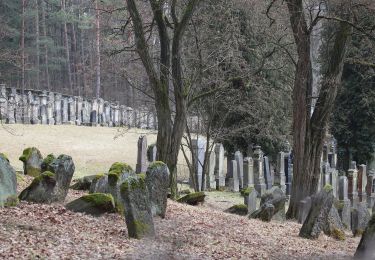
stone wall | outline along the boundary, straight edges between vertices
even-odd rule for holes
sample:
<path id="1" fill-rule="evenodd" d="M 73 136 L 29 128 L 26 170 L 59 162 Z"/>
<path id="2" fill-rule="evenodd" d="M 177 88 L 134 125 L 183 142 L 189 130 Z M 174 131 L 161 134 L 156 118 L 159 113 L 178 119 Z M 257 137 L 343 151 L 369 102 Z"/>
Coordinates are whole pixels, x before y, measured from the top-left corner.
<path id="1" fill-rule="evenodd" d="M 39 124 L 54 125 L 69 124 L 91 126 L 98 126 L 96 125 L 115 127 L 125 126 L 146 129 L 157 129 L 157 120 L 156 113 L 147 108 L 139 109 L 135 109 L 119 104 L 119 102 L 109 102 L 102 99 L 88 99 L 77 96 L 68 96 L 53 92 L 33 90 L 25 90 L 22 97 L 21 90 L 13 88 L 7 88 L 4 84 L 0 84 L 0 122 L 10 124 Z"/>

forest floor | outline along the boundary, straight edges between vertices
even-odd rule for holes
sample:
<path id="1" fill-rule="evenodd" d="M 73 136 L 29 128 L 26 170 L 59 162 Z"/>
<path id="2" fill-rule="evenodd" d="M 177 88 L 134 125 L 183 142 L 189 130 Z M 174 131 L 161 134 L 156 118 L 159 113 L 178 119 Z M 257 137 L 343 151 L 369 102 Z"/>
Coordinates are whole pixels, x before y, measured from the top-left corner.
<path id="1" fill-rule="evenodd" d="M 180 204 L 169 200 L 165 219 L 155 218 L 156 240 L 137 240 L 128 238 L 126 225 L 123 217 L 118 214 L 107 214 L 97 218 L 66 210 L 63 204 L 44 205 L 22 202 L 15 208 L 0 208 L 0 259 L 229 259 L 351 259 L 361 238 L 354 238 L 348 231 L 346 241 L 338 241 L 321 234 L 318 240 L 310 240 L 297 237 L 301 225 L 293 221 L 264 223 L 265 222 L 222 212 L 228 207 L 242 202 L 240 195 L 227 192 L 207 192 L 206 203 L 196 207 Z M 65 153 L 72 155 L 78 169 L 82 170 L 81 175 L 93 171 L 106 171 L 113 161 L 126 161 L 135 165 L 135 151 L 139 132 L 127 133 L 128 137 L 133 134 L 133 140 L 131 138 L 113 139 L 118 130 L 113 128 L 99 128 L 95 130 L 64 125 L 64 136 L 58 135 L 62 131 L 53 127 L 47 132 L 41 125 L 31 129 L 26 125 L 22 135 L 11 135 L 0 130 L 0 151 L 7 153 L 12 164 L 17 161 L 22 149 L 29 146 L 35 146 L 41 149 L 43 155 Z M 65 203 L 82 196 L 85 192 L 70 190 Z M 19 178 L 18 193 L 32 181 L 30 177 Z M 94 157 L 98 150 L 104 154 L 100 157 Z M 96 168 L 91 166 L 91 160 L 95 160 Z M 92 135 L 94 131 L 98 131 L 98 135 Z M 40 134 L 33 133 L 36 128 Z M 83 149 L 87 154 L 82 154 Z M 85 161 L 87 166 L 82 165 Z"/>

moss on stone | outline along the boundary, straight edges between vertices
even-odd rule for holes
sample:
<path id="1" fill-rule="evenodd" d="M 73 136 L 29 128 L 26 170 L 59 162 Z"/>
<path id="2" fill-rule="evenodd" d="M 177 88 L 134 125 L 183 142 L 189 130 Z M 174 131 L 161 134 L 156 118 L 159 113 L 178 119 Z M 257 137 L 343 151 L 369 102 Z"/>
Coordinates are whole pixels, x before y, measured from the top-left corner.
<path id="1" fill-rule="evenodd" d="M 181 203 L 186 203 L 190 205 L 196 205 L 200 202 L 204 202 L 204 200 L 205 196 L 206 196 L 204 192 L 195 192 L 186 195 L 178 199 L 177 201 Z"/>
<path id="2" fill-rule="evenodd" d="M 7 161 L 9 162 L 9 160 L 7 156 L 5 155 L 7 154 L 1 153 L 0 152 L 0 157 L 1 157 Z"/>
<path id="3" fill-rule="evenodd" d="M 93 193 L 91 194 L 86 195 L 80 198 L 82 199 L 82 200 L 93 205 L 97 207 L 100 207 L 107 204 L 108 203 L 113 203 L 114 206 L 114 200 L 112 195 L 111 194 L 103 193 Z"/>
<path id="4" fill-rule="evenodd" d="M 361 236 L 363 235 L 364 231 L 363 229 L 357 229 L 356 231 L 355 229 L 354 237 Z"/>
<path id="5" fill-rule="evenodd" d="M 158 167 L 162 167 L 166 165 L 164 162 L 160 161 L 156 161 L 152 163 L 149 165 L 150 170 L 151 169 L 154 169 Z"/>
<path id="6" fill-rule="evenodd" d="M 324 191 L 328 193 L 332 191 L 333 189 L 333 188 L 330 184 L 326 184 L 323 189 L 324 189 Z"/>
<path id="7" fill-rule="evenodd" d="M 18 172 L 16 172 L 17 184 L 19 184 L 25 181 L 24 175 Z"/>
<path id="8" fill-rule="evenodd" d="M 231 207 L 224 211 L 226 212 L 239 215 L 247 215 L 248 211 L 248 207 L 244 204 L 237 204 Z"/>
<path id="9" fill-rule="evenodd" d="M 144 173 L 141 173 L 137 174 L 138 177 L 144 180 L 145 180 L 146 176 L 146 174 Z"/>
<path id="10" fill-rule="evenodd" d="M 52 161 L 56 159 L 56 157 L 52 154 L 48 154 L 43 160 L 42 164 L 43 164 L 47 166 L 52 163 Z"/>
<path id="11" fill-rule="evenodd" d="M 18 197 L 16 195 L 12 195 L 8 197 L 4 203 L 4 207 L 14 207 L 18 205 L 19 201 Z"/>
<path id="12" fill-rule="evenodd" d="M 133 221 L 134 229 L 135 227 L 137 237 L 136 238 L 138 239 L 142 237 L 142 235 L 148 232 L 150 228 L 149 225 L 138 220 L 139 221 L 135 220 Z"/>
<path id="13" fill-rule="evenodd" d="M 45 181 L 45 182 L 56 181 L 56 177 L 55 174 L 49 171 L 45 171 L 47 172 L 44 172 L 40 175 L 37 177 L 35 177 L 30 185 L 30 187 L 34 187 L 38 185 L 42 182 Z"/>
<path id="14" fill-rule="evenodd" d="M 124 181 L 120 187 L 120 189 L 122 193 L 127 192 L 130 188 L 131 192 L 133 190 L 140 189 L 145 190 L 146 188 L 145 178 L 142 178 L 142 176 L 135 175 L 137 176 L 131 176 Z"/>
<path id="15" fill-rule="evenodd" d="M 335 228 L 331 231 L 331 237 L 332 237 L 338 240 L 344 241 L 346 239 L 345 234 L 342 230 Z"/>
<path id="16" fill-rule="evenodd" d="M 31 155 L 34 150 L 38 150 L 38 149 L 34 147 L 30 147 L 28 148 L 27 148 L 23 150 L 23 154 L 19 157 L 19 160 L 25 163 L 29 159 Z"/>
<path id="17" fill-rule="evenodd" d="M 252 187 L 247 187 L 246 189 L 242 189 L 240 192 L 243 197 L 247 196 L 252 192 L 254 188 Z"/>
<path id="18" fill-rule="evenodd" d="M 109 170 L 109 173 L 117 174 L 118 175 L 124 172 L 133 172 L 133 170 L 129 165 L 125 163 L 116 162 L 114 163 L 113 163 Z"/>
<path id="19" fill-rule="evenodd" d="M 343 203 L 345 202 L 340 202 L 340 201 L 335 199 L 334 201 L 334 205 L 336 209 L 340 211 L 341 210 L 343 209 L 345 204 Z"/>

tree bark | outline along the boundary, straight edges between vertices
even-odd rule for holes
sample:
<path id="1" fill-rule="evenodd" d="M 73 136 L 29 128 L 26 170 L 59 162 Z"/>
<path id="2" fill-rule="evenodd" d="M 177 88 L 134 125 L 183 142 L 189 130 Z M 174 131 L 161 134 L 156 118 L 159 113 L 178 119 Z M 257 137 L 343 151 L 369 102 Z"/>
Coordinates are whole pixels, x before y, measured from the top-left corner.
<path id="1" fill-rule="evenodd" d="M 46 18 L 46 6 L 45 1 L 41 1 L 42 15 L 42 26 L 44 42 L 44 54 L 45 70 L 45 74 L 44 76 L 47 89 L 48 91 L 52 90 L 50 88 L 50 83 L 49 66 L 49 62 L 47 38 Z"/>
<path id="2" fill-rule="evenodd" d="M 95 43 L 96 51 L 96 97 L 97 99 L 100 98 L 101 84 L 101 66 L 100 47 L 100 12 L 99 7 L 98 0 L 95 1 L 96 14 L 95 18 L 96 20 L 95 25 L 96 23 L 96 45 Z"/>

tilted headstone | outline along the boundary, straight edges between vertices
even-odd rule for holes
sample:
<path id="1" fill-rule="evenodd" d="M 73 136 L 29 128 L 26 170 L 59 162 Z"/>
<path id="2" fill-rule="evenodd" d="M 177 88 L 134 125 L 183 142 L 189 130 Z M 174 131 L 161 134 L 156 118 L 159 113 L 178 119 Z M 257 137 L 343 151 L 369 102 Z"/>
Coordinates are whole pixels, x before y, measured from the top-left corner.
<path id="1" fill-rule="evenodd" d="M 359 164 L 358 175 L 358 189 L 359 201 L 362 202 L 367 202 L 366 186 L 367 184 L 367 166 L 363 164 L 361 164 L 360 166 Z"/>
<path id="2" fill-rule="evenodd" d="M 219 187 L 225 187 L 224 165 L 224 148 L 222 144 L 219 143 L 215 145 L 215 155 L 216 159 L 215 168 L 215 176 L 218 188 Z"/>
<path id="3" fill-rule="evenodd" d="M 144 237 L 154 237 L 155 233 L 150 200 L 149 199 L 149 194 L 147 186 L 144 179 L 138 176 L 131 176 L 125 180 L 121 186 L 121 196 L 124 203 L 125 222 L 126 222 L 129 237 L 140 239 Z"/>
<path id="4" fill-rule="evenodd" d="M 266 186 L 264 178 L 263 169 L 263 153 L 260 146 L 256 146 L 255 148 L 253 162 L 254 160 L 254 180 L 255 188 L 258 194 L 258 196 L 262 196 L 266 190 Z"/>
<path id="5" fill-rule="evenodd" d="M 202 137 L 201 138 L 195 139 L 192 140 L 192 147 L 193 153 L 192 151 L 192 156 L 195 156 L 194 161 L 192 157 L 192 159 L 195 163 L 194 167 L 196 176 L 195 177 L 198 183 L 198 190 L 201 191 L 202 186 L 202 182 L 203 168 L 205 156 L 206 148 L 206 141 L 207 140 Z M 190 182 L 191 184 L 194 182 Z"/>
<path id="6" fill-rule="evenodd" d="M 257 193 L 255 189 L 256 188 L 249 188 L 251 189 L 248 195 L 246 193 L 245 198 L 245 205 L 247 205 L 248 210 L 248 214 L 251 214 L 257 210 Z"/>
<path id="7" fill-rule="evenodd" d="M 252 158 L 250 157 L 245 157 L 244 160 L 244 169 L 243 188 L 251 187 L 254 188 L 254 163 Z"/>
<path id="8" fill-rule="evenodd" d="M 236 161 L 237 167 L 237 177 L 239 181 L 239 185 L 240 189 L 243 188 L 243 156 L 241 152 L 240 151 L 236 151 L 238 152 L 235 152 L 234 157 Z"/>
<path id="9" fill-rule="evenodd" d="M 136 169 L 136 173 L 145 173 L 147 169 L 147 137 L 143 135 L 139 137 L 137 147 L 138 145 L 137 160 Z"/>
<path id="10" fill-rule="evenodd" d="M 263 165 L 264 165 L 263 169 L 265 180 L 266 185 L 266 189 L 270 189 L 272 186 L 272 182 L 270 168 L 269 160 L 267 156 L 264 156 L 263 159 Z"/>

